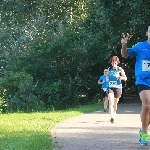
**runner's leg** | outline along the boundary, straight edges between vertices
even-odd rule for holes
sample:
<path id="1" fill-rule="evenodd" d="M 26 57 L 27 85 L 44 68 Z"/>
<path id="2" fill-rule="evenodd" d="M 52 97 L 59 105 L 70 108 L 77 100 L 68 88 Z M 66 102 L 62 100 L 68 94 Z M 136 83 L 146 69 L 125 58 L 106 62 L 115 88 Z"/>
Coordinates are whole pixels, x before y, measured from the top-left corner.
<path id="1" fill-rule="evenodd" d="M 104 109 L 107 109 L 108 101 L 108 97 L 105 97 L 104 105 Z"/>
<path id="2" fill-rule="evenodd" d="M 142 124 L 142 130 L 143 132 L 147 132 L 148 131 L 148 127 L 150 122 L 150 90 L 142 90 L 139 94 L 140 98 L 142 102 L 141 118 Z"/>
<path id="3" fill-rule="evenodd" d="M 109 93 L 109 108 L 111 116 L 111 118 L 113 118 L 114 112 L 114 93 Z"/>
<path id="4" fill-rule="evenodd" d="M 148 145 L 149 140 L 148 129 L 149 124 L 150 120 L 150 90 L 148 89 L 144 89 L 140 91 L 139 94 L 140 98 L 142 102 L 142 106 L 141 115 L 142 128 L 139 132 L 139 141 L 140 145 L 145 146 L 143 145 Z M 143 88 L 148 88 L 144 86 L 142 86 L 144 87 L 140 86 Z"/>
<path id="5" fill-rule="evenodd" d="M 119 98 L 114 98 L 114 112 L 116 112 L 117 108 L 117 103 L 118 105 Z"/>

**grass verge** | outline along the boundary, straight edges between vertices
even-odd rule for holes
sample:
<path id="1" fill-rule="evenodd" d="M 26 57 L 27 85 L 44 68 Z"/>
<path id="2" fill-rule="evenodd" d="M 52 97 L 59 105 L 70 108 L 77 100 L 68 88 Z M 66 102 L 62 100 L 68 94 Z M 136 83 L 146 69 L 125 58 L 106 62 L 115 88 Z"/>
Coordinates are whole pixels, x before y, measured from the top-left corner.
<path id="1" fill-rule="evenodd" d="M 68 118 L 74 117 L 84 113 L 87 113 L 92 111 L 101 110 L 104 104 L 100 103 L 98 104 L 89 105 L 81 106 L 76 108 L 60 111 L 39 112 L 33 113 L 22 113 L 4 114 L 0 114 L 0 150 L 53 150 L 53 148 L 50 131 L 51 131 L 51 128 L 55 126 L 59 122 Z"/>

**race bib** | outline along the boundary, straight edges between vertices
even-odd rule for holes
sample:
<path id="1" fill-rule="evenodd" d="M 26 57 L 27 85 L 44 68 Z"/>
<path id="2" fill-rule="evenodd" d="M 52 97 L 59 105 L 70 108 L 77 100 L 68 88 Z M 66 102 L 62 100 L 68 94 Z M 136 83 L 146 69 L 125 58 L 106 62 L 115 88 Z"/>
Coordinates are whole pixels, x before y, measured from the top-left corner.
<path id="1" fill-rule="evenodd" d="M 109 81 L 109 87 L 113 87 L 117 85 L 117 81 Z"/>
<path id="2" fill-rule="evenodd" d="M 150 61 L 146 60 L 142 60 L 142 71 L 150 71 Z"/>

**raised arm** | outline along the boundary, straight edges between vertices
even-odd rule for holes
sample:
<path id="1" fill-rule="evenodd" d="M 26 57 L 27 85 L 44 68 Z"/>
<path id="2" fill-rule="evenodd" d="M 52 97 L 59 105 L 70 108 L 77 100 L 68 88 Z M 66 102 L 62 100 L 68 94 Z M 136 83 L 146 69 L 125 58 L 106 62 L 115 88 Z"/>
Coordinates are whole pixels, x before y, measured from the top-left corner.
<path id="1" fill-rule="evenodd" d="M 129 56 L 127 52 L 127 44 L 129 36 L 128 32 L 126 38 L 123 32 L 122 36 L 123 34 L 123 37 L 121 41 L 122 45 L 121 53 L 122 57 L 127 58 Z"/>

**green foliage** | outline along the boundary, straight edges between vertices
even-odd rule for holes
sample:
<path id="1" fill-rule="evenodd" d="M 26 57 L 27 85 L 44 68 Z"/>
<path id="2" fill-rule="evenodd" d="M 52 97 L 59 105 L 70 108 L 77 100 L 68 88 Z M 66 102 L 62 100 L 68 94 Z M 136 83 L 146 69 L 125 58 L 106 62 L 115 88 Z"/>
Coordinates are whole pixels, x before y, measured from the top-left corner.
<path id="1" fill-rule="evenodd" d="M 1 96 L 0 99 L 0 113 L 2 113 L 3 112 L 4 102 L 3 98 Z"/>
<path id="2" fill-rule="evenodd" d="M 46 109 L 62 109 L 81 104 L 97 102 L 97 96 L 99 92 L 99 87 L 97 84 L 98 77 L 103 74 L 103 69 L 108 67 L 110 64 L 108 63 L 109 59 L 112 55 L 118 55 L 126 72 L 128 77 L 127 87 L 127 92 L 135 93 L 136 89 L 134 85 L 134 59 L 123 59 L 120 55 L 121 44 L 120 42 L 122 32 L 128 32 L 131 36 L 128 46 L 131 46 L 140 40 L 146 40 L 145 33 L 149 24 L 147 21 L 149 19 L 150 3 L 147 1 L 128 1 L 119 0 L 115 1 L 99 0 L 76 1 L 70 0 L 50 0 L 38 0 L 22 1 L 2 0 L 0 7 L 1 11 L 0 22 L 0 38 L 1 42 L 0 53 L 1 60 L 0 67 L 0 74 L 1 102 L 0 107 L 9 111 L 34 111 Z"/>
<path id="3" fill-rule="evenodd" d="M 9 73 L 9 77 L 6 78 L 0 82 L 1 88 L 1 98 L 3 111 L 1 112 L 7 112 L 12 111 L 10 112 L 17 111 L 22 111 L 29 112 L 33 111 L 42 110 L 41 108 L 42 106 L 39 98 L 37 92 L 38 91 L 37 84 L 33 84 L 32 78 L 33 77 L 29 75 L 24 73 L 25 72 L 16 72 L 15 74 L 11 73 Z"/>
<path id="4" fill-rule="evenodd" d="M 50 106 L 56 109 L 63 109 L 68 107 L 71 106 L 75 105 L 76 106 L 75 104 L 77 103 L 76 101 L 78 100 L 77 97 L 75 97 L 74 89 L 71 88 L 75 87 L 72 82 L 71 80 L 70 83 L 71 84 L 65 83 L 63 83 L 60 79 L 58 82 L 54 82 L 50 87 L 49 89 L 49 93 L 48 102 Z M 69 85 L 69 87 L 65 87 L 67 86 Z"/>

